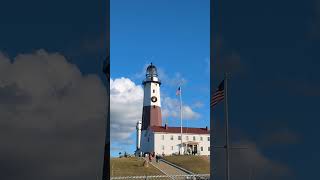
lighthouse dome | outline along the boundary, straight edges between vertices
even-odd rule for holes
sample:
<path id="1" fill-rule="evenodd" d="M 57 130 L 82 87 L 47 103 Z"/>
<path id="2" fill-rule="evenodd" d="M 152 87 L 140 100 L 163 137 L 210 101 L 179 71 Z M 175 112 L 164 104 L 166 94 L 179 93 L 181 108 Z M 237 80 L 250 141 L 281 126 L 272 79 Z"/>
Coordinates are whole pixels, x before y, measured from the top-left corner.
<path id="1" fill-rule="evenodd" d="M 146 77 L 157 77 L 158 76 L 157 72 L 157 68 L 151 63 L 147 68 L 146 73 Z"/>

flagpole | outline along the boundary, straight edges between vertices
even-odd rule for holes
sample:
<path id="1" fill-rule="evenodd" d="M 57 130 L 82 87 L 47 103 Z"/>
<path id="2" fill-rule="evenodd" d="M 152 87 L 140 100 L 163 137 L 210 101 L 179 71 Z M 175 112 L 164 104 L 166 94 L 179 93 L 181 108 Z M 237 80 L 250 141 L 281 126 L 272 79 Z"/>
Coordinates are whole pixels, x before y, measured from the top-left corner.
<path id="1" fill-rule="evenodd" d="M 180 85 L 180 94 L 179 92 L 180 98 L 180 123 L 181 129 L 180 127 L 181 135 L 181 143 L 180 152 L 180 156 L 182 153 L 183 148 L 182 139 L 182 99 L 181 94 L 182 96 L 182 89 Z"/>
<path id="2" fill-rule="evenodd" d="M 225 134 L 226 138 L 225 141 L 226 145 L 225 143 L 226 157 L 226 180 L 230 180 L 230 174 L 229 157 L 229 133 L 228 114 L 228 97 L 227 93 L 228 91 L 227 82 L 228 78 L 227 73 L 225 73 L 224 86 L 224 92 L 225 100 L 224 98 L 225 112 Z"/>

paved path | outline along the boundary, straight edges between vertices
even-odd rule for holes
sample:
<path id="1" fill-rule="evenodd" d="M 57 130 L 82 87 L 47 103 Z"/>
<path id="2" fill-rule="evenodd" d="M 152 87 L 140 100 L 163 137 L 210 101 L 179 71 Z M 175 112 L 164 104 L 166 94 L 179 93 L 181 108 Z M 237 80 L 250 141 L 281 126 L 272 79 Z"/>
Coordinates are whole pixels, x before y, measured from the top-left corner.
<path id="1" fill-rule="evenodd" d="M 164 162 L 160 161 L 157 163 L 156 161 L 152 161 L 152 165 L 154 166 L 164 173 L 164 174 L 169 175 L 187 175 L 187 173 L 179 169 L 168 164 Z"/>

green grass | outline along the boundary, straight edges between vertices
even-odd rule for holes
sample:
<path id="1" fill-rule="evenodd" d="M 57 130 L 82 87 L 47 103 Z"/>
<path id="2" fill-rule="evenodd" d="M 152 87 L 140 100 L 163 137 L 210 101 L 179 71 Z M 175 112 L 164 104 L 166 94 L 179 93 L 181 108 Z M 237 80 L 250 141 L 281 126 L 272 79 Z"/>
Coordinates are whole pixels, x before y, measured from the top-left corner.
<path id="1" fill-rule="evenodd" d="M 110 173 L 111 177 L 120 176 L 136 176 L 155 175 L 163 175 L 161 172 L 150 164 L 149 163 L 149 167 L 144 167 L 143 165 L 144 161 L 145 160 L 134 157 L 130 157 L 126 158 L 111 158 L 110 163 Z"/>
<path id="2" fill-rule="evenodd" d="M 188 170 L 194 173 L 205 174 L 209 174 L 210 172 L 210 161 L 208 156 L 198 156 L 186 155 L 180 156 L 176 155 L 178 156 L 165 156 L 164 159 L 170 162 Z"/>

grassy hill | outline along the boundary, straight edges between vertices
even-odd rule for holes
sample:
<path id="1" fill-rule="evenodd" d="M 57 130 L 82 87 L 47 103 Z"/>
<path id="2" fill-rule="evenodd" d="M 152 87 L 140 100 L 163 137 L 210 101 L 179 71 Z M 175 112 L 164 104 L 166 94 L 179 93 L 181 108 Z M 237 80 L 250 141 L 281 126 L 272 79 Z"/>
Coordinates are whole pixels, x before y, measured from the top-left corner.
<path id="1" fill-rule="evenodd" d="M 135 176 L 154 175 L 163 175 L 159 170 L 155 168 L 150 164 L 149 163 L 149 167 L 144 167 L 143 165 L 144 161 L 145 160 L 134 157 L 123 158 L 111 158 L 110 163 L 110 173 L 111 177 L 120 176 Z"/>
<path id="2" fill-rule="evenodd" d="M 188 170 L 194 173 L 205 174 L 209 174 L 210 172 L 210 161 L 208 156 L 196 156 L 188 155 L 185 155 L 181 156 L 168 156 L 164 157 L 164 159 L 170 162 Z"/>

